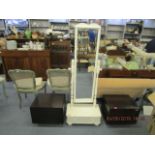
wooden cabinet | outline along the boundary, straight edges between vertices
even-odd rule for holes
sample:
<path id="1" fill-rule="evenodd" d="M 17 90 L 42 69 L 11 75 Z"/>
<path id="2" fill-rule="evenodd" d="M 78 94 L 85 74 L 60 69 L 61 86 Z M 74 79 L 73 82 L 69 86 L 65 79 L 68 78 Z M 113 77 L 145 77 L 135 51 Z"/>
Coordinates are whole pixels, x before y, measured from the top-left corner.
<path id="1" fill-rule="evenodd" d="M 52 50 L 51 51 L 51 59 L 52 67 L 55 68 L 68 68 L 70 67 L 71 55 L 71 41 L 69 40 L 64 40 L 62 41 L 53 41 L 51 45 Z"/>
<path id="2" fill-rule="evenodd" d="M 36 76 L 39 76 L 44 78 L 45 80 L 46 78 L 46 70 L 49 68 L 51 68 L 50 53 L 50 51 L 49 50 L 39 51 L 20 51 L 14 50 L 12 51 L 2 51 L 0 54 L 1 58 L 2 57 L 4 68 L 6 75 L 6 76 L 9 81 L 8 70 L 11 69 L 28 69 L 33 70 L 36 74 Z"/>
<path id="3" fill-rule="evenodd" d="M 32 53 L 31 51 L 29 54 L 28 53 L 30 60 L 29 58 L 29 63 L 31 70 L 33 70 L 36 74 L 36 76 L 40 76 L 45 78 L 43 79 L 46 79 L 46 70 L 50 68 L 51 68 L 51 64 L 50 55 L 49 51 L 45 51 L 41 53 L 39 52 Z"/>
<path id="4" fill-rule="evenodd" d="M 3 62 L 5 69 L 15 69 L 13 68 L 22 69 L 28 69 L 30 68 L 29 64 L 29 60 L 27 56 L 25 54 L 21 55 L 22 54 L 17 52 L 14 56 L 14 52 L 10 54 L 11 53 L 6 52 L 8 53 L 5 53 L 5 57 L 3 54 Z"/>
<path id="5" fill-rule="evenodd" d="M 52 68 L 69 68 L 70 66 L 70 59 L 71 61 L 70 56 L 70 52 L 66 51 L 52 51 L 51 54 L 51 62 Z"/>

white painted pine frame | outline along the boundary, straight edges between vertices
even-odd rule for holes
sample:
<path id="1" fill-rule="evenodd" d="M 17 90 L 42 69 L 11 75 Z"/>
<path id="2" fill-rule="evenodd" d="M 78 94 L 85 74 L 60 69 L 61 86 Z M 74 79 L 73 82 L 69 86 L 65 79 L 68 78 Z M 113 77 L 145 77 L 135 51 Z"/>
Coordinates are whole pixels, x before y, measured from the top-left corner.
<path id="1" fill-rule="evenodd" d="M 100 26 L 97 24 L 86 24 L 80 23 L 82 24 L 77 24 L 75 27 L 75 41 L 74 46 L 75 44 L 74 53 L 74 60 L 72 62 L 72 72 L 71 89 L 71 103 L 72 105 L 78 103 L 92 103 L 95 107 L 96 103 L 97 87 L 98 81 L 99 67 L 99 63 L 98 59 L 99 51 L 100 40 L 101 32 L 101 26 Z M 85 29 L 89 30 L 90 29 L 97 30 L 97 39 L 96 43 L 97 43 L 95 51 L 96 54 L 95 59 L 95 68 L 94 72 L 93 81 L 92 93 L 91 98 L 77 98 L 76 96 L 76 92 L 77 76 L 77 62 L 78 52 L 77 54 L 78 48 L 78 31 L 81 29 Z"/>

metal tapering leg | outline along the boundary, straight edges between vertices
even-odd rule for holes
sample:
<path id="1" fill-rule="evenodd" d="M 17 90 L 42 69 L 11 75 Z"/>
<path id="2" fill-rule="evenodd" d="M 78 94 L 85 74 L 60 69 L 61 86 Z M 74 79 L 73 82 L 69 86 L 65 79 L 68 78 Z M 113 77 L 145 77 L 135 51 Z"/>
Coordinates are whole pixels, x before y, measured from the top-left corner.
<path id="1" fill-rule="evenodd" d="M 8 97 L 6 91 L 5 85 L 6 84 L 2 83 L 3 91 L 4 96 L 7 97 Z"/>
<path id="2" fill-rule="evenodd" d="M 21 96 L 19 92 L 17 92 L 19 100 L 19 107 L 21 110 L 22 106 L 22 100 Z"/>
<path id="3" fill-rule="evenodd" d="M 35 92 L 34 91 L 34 96 L 37 97 L 37 93 Z"/>
<path id="4" fill-rule="evenodd" d="M 27 93 L 25 93 L 25 98 L 27 98 Z"/>
<path id="5" fill-rule="evenodd" d="M 45 95 L 47 93 L 46 86 L 45 84 L 44 91 Z"/>

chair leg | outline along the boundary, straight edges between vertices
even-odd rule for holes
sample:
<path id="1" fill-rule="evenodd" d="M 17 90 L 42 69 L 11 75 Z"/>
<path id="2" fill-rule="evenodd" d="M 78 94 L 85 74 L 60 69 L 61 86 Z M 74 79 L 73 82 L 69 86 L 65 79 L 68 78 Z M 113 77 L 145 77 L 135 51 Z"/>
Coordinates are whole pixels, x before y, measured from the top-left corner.
<path id="1" fill-rule="evenodd" d="M 55 94 L 55 91 L 52 91 L 53 94 Z"/>
<path id="2" fill-rule="evenodd" d="M 66 93 L 65 94 L 65 103 L 69 102 L 68 101 L 68 97 Z"/>
<path id="3" fill-rule="evenodd" d="M 66 103 L 70 103 L 70 93 L 67 93 L 66 96 Z"/>
<path id="4" fill-rule="evenodd" d="M 46 93 L 47 89 L 46 91 L 46 84 L 44 88 L 44 92 L 46 95 L 47 91 Z"/>
<path id="5" fill-rule="evenodd" d="M 22 106 L 22 100 L 21 96 L 19 92 L 17 92 L 19 100 L 19 107 L 21 110 Z"/>
<path id="6" fill-rule="evenodd" d="M 8 97 L 6 91 L 5 85 L 6 84 L 2 83 L 3 91 L 4 96 L 7 97 Z"/>
<path id="7" fill-rule="evenodd" d="M 34 91 L 34 96 L 37 97 L 37 93 L 35 92 Z"/>
<path id="8" fill-rule="evenodd" d="M 27 98 L 27 93 L 25 93 L 25 98 Z"/>

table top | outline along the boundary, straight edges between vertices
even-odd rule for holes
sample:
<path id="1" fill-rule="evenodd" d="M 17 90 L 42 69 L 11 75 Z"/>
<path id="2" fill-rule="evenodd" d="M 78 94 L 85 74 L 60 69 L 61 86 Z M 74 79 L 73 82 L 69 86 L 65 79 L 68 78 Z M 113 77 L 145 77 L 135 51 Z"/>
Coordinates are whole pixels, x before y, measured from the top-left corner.
<path id="1" fill-rule="evenodd" d="M 99 78 L 106 78 L 104 77 L 113 78 L 138 78 L 151 79 L 155 79 L 155 70 L 140 69 L 136 70 L 131 70 L 121 69 L 123 70 L 117 69 L 102 69 L 99 74 Z"/>
<path id="2" fill-rule="evenodd" d="M 33 102 L 31 106 L 31 108 L 62 108 L 64 106 L 65 102 L 65 94 L 38 94 L 34 101 Z"/>

